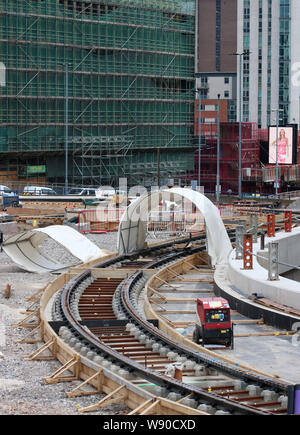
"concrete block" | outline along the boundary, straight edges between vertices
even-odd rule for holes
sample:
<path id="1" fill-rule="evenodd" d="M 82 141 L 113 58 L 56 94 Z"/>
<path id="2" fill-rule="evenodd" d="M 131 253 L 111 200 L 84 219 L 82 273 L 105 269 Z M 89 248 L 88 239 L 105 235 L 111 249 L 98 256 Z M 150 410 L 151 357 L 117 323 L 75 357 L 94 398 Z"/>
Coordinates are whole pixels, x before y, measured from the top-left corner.
<path id="1" fill-rule="evenodd" d="M 158 386 L 156 387 L 155 388 L 155 394 L 158 396 L 162 397 L 166 397 L 168 393 L 168 390 L 167 389 L 163 387 Z"/>
<path id="2" fill-rule="evenodd" d="M 277 400 L 278 396 L 278 394 L 275 394 L 277 393 L 271 390 L 263 390 L 261 394 L 264 398 L 264 400 L 265 402 Z"/>
<path id="3" fill-rule="evenodd" d="M 260 395 L 262 390 L 259 386 L 255 385 L 248 385 L 246 388 L 246 389 L 249 393 L 250 396 L 253 396 Z"/>
<path id="4" fill-rule="evenodd" d="M 188 370 L 193 370 L 196 365 L 196 362 L 195 361 L 187 360 L 184 364 L 185 368 Z"/>
<path id="5" fill-rule="evenodd" d="M 160 355 L 162 356 L 166 356 L 168 353 L 169 351 L 170 353 L 170 349 L 166 347 L 161 347 L 159 350 Z"/>
<path id="6" fill-rule="evenodd" d="M 87 358 L 93 360 L 97 355 L 96 356 L 95 352 L 91 351 L 88 351 L 86 355 Z"/>
<path id="7" fill-rule="evenodd" d="M 135 377 L 127 370 L 121 369 L 117 372 L 118 375 L 127 380 L 131 380 Z"/>
<path id="8" fill-rule="evenodd" d="M 152 346 L 153 353 L 154 352 L 158 352 L 161 346 L 162 345 L 158 343 L 154 343 Z"/>
<path id="9" fill-rule="evenodd" d="M 103 359 L 103 358 L 99 356 L 95 356 L 93 359 L 93 361 L 97 364 L 102 365 Z"/>
<path id="10" fill-rule="evenodd" d="M 279 397 L 278 400 L 281 404 L 280 406 L 283 408 L 287 408 L 288 406 L 288 397 L 283 395 Z"/>
<path id="11" fill-rule="evenodd" d="M 216 411 L 215 415 L 230 415 L 230 412 L 223 410 L 220 410 Z"/>
<path id="12" fill-rule="evenodd" d="M 117 364 L 113 364 L 107 368 L 109 369 L 109 370 L 115 373 L 118 373 L 120 370 L 120 366 L 116 365 Z"/>
<path id="13" fill-rule="evenodd" d="M 187 398 L 181 401 L 182 404 L 191 408 L 192 408 L 196 409 L 198 405 L 198 402 L 196 400 Z"/>
<path id="14" fill-rule="evenodd" d="M 89 350 L 88 347 L 84 346 L 80 349 L 80 353 L 82 356 L 86 356 Z"/>
<path id="15" fill-rule="evenodd" d="M 216 411 L 216 409 L 210 405 L 202 404 L 198 406 L 197 409 L 203 412 L 214 415 Z"/>
<path id="16" fill-rule="evenodd" d="M 168 394 L 167 399 L 170 400 L 177 402 L 177 401 L 181 399 L 182 396 L 178 393 L 172 392 Z"/>
<path id="17" fill-rule="evenodd" d="M 148 348 L 152 348 L 152 343 L 153 345 L 154 341 L 155 340 L 148 338 L 145 343 L 145 347 Z"/>
<path id="18" fill-rule="evenodd" d="M 236 391 L 244 390 L 245 389 L 247 385 L 244 381 L 240 380 L 234 380 L 233 383 L 235 392 Z"/>
<path id="19" fill-rule="evenodd" d="M 176 353 L 172 351 L 170 352 L 168 352 L 167 357 L 169 360 L 176 360 L 177 356 L 178 357 L 180 356 Z"/>

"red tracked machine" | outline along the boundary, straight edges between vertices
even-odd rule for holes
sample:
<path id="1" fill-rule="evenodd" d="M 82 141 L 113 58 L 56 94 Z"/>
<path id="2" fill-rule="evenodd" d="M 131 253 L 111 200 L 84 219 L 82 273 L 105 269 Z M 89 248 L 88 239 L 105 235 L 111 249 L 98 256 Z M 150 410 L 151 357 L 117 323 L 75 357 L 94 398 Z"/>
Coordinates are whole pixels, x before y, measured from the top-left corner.
<path id="1" fill-rule="evenodd" d="M 197 298 L 197 318 L 193 335 L 193 341 L 199 344 L 205 345 L 206 344 L 215 344 L 224 345 L 227 347 L 233 347 L 233 331 L 230 316 L 230 307 L 228 301 L 220 297 L 213 298 Z"/>

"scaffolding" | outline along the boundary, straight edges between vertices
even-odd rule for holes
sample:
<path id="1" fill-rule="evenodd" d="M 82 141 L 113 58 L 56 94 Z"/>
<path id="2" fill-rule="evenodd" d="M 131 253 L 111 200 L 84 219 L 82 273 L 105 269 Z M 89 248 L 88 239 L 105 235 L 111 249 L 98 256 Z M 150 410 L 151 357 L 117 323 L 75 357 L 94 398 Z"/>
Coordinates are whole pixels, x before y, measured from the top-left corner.
<path id="1" fill-rule="evenodd" d="M 27 179 L 32 175 L 27 168 L 33 166 L 43 168 L 35 177 L 47 182 L 62 182 L 65 176 L 64 153 L 68 152 L 70 183 L 83 185 L 116 184 L 119 177 L 128 177 L 128 185 L 153 183 L 158 170 L 157 149 L 160 149 L 161 177 L 174 177 L 194 168 L 194 136 L 193 129 L 194 107 L 194 82 L 195 1 L 183 0 L 47 0 L 0 0 L 0 61 L 6 65 L 6 86 L 0 88 L 0 153 L 2 162 L 0 177 L 6 175 Z"/>

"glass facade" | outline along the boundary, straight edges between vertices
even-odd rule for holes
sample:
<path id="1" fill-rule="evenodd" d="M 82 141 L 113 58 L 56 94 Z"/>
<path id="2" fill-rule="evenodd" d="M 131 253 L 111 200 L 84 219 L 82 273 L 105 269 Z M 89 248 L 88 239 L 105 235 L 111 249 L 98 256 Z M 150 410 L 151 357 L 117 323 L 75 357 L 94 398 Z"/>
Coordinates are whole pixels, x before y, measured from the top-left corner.
<path id="1" fill-rule="evenodd" d="M 257 76 L 252 78 L 257 80 L 258 89 L 257 100 L 257 117 L 256 121 L 260 128 L 262 123 L 262 110 L 263 86 L 262 82 L 263 66 L 263 32 L 267 32 L 267 66 L 268 70 L 267 79 L 267 92 L 266 96 L 267 118 L 267 124 L 272 123 L 272 112 L 271 104 L 272 86 L 271 79 L 272 57 L 274 54 L 274 49 L 272 46 L 272 32 L 274 32 L 274 17 L 272 12 L 274 4 L 272 0 L 267 0 L 267 14 L 263 13 L 264 0 L 259 0 L 258 8 L 258 35 L 252 39 L 257 40 L 257 47 L 250 47 L 250 35 L 251 31 L 250 24 L 250 19 L 251 9 L 249 0 L 243 0 L 243 46 L 244 50 L 248 50 L 252 48 L 258 56 L 258 65 Z M 279 23 L 279 34 L 277 35 L 279 46 L 279 90 L 279 96 L 278 107 L 283 111 L 282 122 L 287 123 L 289 118 L 290 92 L 290 26 L 290 0 L 280 0 Z M 243 119 L 245 122 L 250 121 L 249 116 L 249 99 L 251 99 L 249 92 L 249 56 L 244 54 L 243 59 Z"/>
<path id="2" fill-rule="evenodd" d="M 279 53 L 279 109 L 283 110 L 281 116 L 283 125 L 288 124 L 289 116 L 289 95 L 290 91 L 289 87 L 290 79 L 290 0 L 280 0 L 280 32 L 279 39 L 280 37 L 279 46 L 280 46 Z"/>
<path id="3" fill-rule="evenodd" d="M 249 56 L 250 55 L 246 54 L 240 58 L 243 60 L 243 118 L 243 122 L 248 122 L 249 118 Z M 250 46 L 250 0 L 244 0 L 243 23 L 244 21 L 243 32 L 243 50 L 245 51 L 249 50 Z"/>

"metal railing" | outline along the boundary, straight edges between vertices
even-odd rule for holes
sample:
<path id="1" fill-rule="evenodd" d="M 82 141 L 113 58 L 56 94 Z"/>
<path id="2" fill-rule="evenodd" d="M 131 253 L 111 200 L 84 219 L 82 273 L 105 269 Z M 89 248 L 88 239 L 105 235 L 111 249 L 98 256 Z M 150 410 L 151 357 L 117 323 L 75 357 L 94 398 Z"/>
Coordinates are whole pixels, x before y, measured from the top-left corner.
<path id="1" fill-rule="evenodd" d="M 300 270 L 300 266 L 287 263 L 279 260 L 279 243 L 275 241 L 269 242 L 268 247 L 268 257 L 253 252 L 253 241 L 257 242 L 258 231 L 258 227 L 267 226 L 267 231 L 268 237 L 275 237 L 275 215 L 267 215 L 267 223 L 257 224 L 257 216 L 250 221 L 250 227 L 247 231 L 244 225 L 238 225 L 236 228 L 236 260 L 243 260 L 243 268 L 246 270 L 253 270 L 253 256 L 261 259 L 264 261 L 268 261 L 268 280 L 273 281 L 279 279 L 279 265 L 285 266 L 292 270 Z M 286 233 L 290 233 L 292 230 L 292 213 L 286 210 L 284 219 L 277 222 L 278 223 L 284 222 L 284 226 L 276 229 L 284 229 Z M 264 231 L 261 235 L 261 250 L 265 250 L 265 234 Z M 296 217 L 297 225 L 299 222 Z"/>

